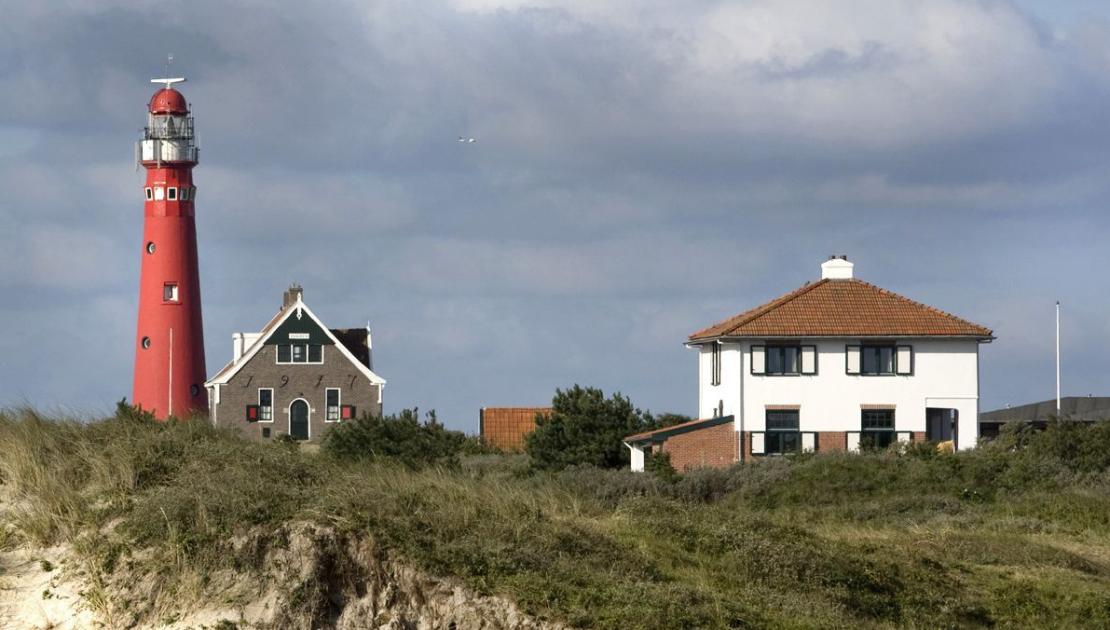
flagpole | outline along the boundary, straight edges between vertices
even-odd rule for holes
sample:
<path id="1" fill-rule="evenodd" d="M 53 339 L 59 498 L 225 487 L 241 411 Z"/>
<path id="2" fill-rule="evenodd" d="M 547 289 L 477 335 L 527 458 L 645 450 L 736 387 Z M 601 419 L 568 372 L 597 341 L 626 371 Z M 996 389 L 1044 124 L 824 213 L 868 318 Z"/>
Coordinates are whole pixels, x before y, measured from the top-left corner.
<path id="1" fill-rule="evenodd" d="M 1056 303 L 1056 415 L 1059 420 L 1061 412 L 1060 357 L 1060 303 L 1058 300 Z"/>

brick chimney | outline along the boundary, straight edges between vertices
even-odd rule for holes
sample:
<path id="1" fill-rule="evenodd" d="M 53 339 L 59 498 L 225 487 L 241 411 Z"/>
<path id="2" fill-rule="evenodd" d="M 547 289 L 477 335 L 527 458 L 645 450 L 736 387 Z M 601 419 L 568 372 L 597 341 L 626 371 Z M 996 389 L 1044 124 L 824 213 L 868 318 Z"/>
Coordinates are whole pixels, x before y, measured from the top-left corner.
<path id="1" fill-rule="evenodd" d="M 822 279 L 853 279 L 853 263 L 849 262 L 846 255 L 834 255 L 821 265 L 822 271 Z"/>
<path id="2" fill-rule="evenodd" d="M 303 298 L 303 289 L 298 283 L 294 283 L 283 293 L 283 302 L 282 309 L 287 308 Z"/>

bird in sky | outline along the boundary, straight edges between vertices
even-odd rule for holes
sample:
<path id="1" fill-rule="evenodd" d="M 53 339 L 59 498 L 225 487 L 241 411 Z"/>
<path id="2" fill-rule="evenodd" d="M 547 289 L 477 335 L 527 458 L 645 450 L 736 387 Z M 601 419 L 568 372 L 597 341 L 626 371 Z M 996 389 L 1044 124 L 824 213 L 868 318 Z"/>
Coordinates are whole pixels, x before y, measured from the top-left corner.
<path id="1" fill-rule="evenodd" d="M 463 136 L 459 136 L 457 140 L 460 143 L 474 143 L 478 141 L 473 137 L 465 138 Z"/>

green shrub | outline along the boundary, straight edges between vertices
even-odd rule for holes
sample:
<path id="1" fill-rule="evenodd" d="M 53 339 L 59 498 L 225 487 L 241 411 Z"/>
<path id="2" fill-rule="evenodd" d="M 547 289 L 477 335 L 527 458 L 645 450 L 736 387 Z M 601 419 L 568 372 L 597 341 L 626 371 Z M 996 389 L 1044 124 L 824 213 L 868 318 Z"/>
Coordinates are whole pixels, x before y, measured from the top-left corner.
<path id="1" fill-rule="evenodd" d="M 403 411 L 398 415 L 382 416 L 364 415 L 353 421 L 339 424 L 326 434 L 321 444 L 321 451 L 337 460 L 348 461 L 363 461 L 384 458 L 394 459 L 411 467 L 416 467 L 436 463 L 457 463 L 457 458 L 460 454 L 485 452 L 485 448 L 461 432 L 448 430 L 438 421 L 434 411 L 427 412 L 424 423 L 420 421 L 417 409 Z"/>
<path id="2" fill-rule="evenodd" d="M 617 393 L 609 398 L 598 388 L 584 388 L 576 385 L 566 390 L 557 390 L 552 402 L 552 413 L 536 417 L 536 429 L 525 438 L 525 450 L 531 456 L 533 464 L 539 469 L 558 470 L 574 465 L 589 465 L 605 468 L 629 467 L 630 455 L 622 441 L 624 437 L 647 429 L 650 425 L 650 416 L 633 407 L 629 399 Z"/>

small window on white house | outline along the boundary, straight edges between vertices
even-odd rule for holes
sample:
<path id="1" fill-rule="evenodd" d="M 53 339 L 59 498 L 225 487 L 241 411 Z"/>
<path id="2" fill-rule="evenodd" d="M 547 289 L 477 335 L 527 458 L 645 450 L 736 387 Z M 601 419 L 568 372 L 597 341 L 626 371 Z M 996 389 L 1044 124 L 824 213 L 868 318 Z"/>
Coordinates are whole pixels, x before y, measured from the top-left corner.
<path id="1" fill-rule="evenodd" d="M 720 385 L 721 381 L 721 347 L 719 343 L 714 342 L 711 347 L 711 385 L 714 386 Z"/>
<path id="2" fill-rule="evenodd" d="M 168 187 L 167 190 L 167 200 L 177 200 L 177 187 Z"/>
<path id="3" fill-rule="evenodd" d="M 165 191 L 163 187 L 154 187 L 154 200 L 163 200 L 165 195 Z"/>
<path id="4" fill-rule="evenodd" d="M 336 388 L 326 388 L 326 414 L 325 419 L 328 423 L 340 420 L 340 389 Z"/>
<path id="5" fill-rule="evenodd" d="M 164 302 L 179 302 L 178 285 L 175 283 L 166 283 L 164 286 L 164 295 L 163 293 Z"/>
<path id="6" fill-rule="evenodd" d="M 152 200 L 153 198 L 153 189 L 150 187 L 146 187 L 145 190 L 145 196 L 147 200 Z"/>

